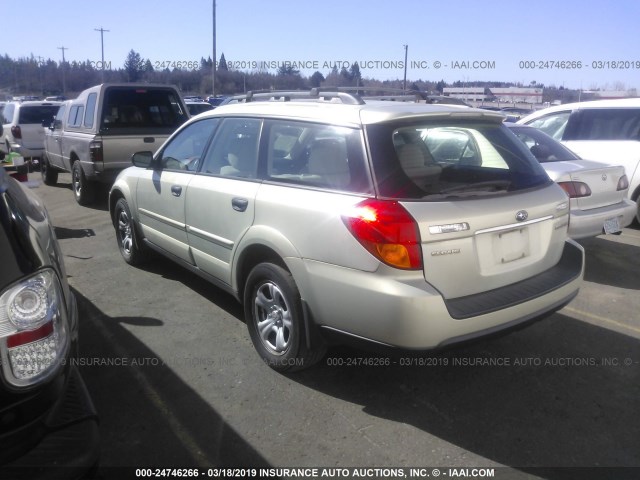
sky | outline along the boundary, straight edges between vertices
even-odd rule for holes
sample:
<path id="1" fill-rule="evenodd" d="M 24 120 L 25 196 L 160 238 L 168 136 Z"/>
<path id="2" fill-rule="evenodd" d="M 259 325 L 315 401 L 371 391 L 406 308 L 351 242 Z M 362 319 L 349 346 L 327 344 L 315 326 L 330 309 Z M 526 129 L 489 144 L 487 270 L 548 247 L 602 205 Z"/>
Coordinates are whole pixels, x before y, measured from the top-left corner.
<path id="1" fill-rule="evenodd" d="M 570 0 L 505 1 L 359 0 L 216 0 L 216 29 L 217 58 L 222 53 L 234 69 L 251 71 L 260 65 L 275 73 L 277 67 L 287 62 L 307 76 L 317 70 L 326 76 L 335 64 L 338 68 L 358 61 L 362 77 L 383 80 L 403 79 L 406 53 L 407 79 L 454 82 L 491 81 L 518 82 L 528 86 L 533 81 L 550 86 L 589 89 L 640 89 L 640 35 L 637 25 L 640 18 L 640 2 L 636 0 L 611 0 L 607 2 L 589 2 Z M 20 4 L 20 15 L 2 23 L 1 29 L 4 40 L 0 53 L 15 59 L 32 56 L 61 61 L 63 46 L 66 61 L 101 62 L 100 28 L 104 28 L 104 58 L 107 66 L 121 68 L 129 51 L 134 50 L 160 68 L 167 62 L 181 62 L 188 67 L 212 55 L 213 31 L 212 13 L 213 0 L 183 0 L 169 4 L 147 0 L 111 0 L 104 2 L 62 0 L 53 6 L 50 1 L 28 0 Z"/>

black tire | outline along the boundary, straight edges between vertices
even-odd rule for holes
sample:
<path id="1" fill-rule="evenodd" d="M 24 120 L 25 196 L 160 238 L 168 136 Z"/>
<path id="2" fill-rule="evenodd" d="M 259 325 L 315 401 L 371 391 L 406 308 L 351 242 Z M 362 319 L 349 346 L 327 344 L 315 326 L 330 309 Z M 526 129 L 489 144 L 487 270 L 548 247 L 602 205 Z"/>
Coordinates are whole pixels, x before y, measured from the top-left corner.
<path id="1" fill-rule="evenodd" d="M 41 168 L 41 174 L 43 182 L 47 185 L 51 186 L 56 185 L 58 178 L 58 171 L 52 168 L 50 164 L 46 155 L 42 157 Z"/>
<path id="2" fill-rule="evenodd" d="M 131 212 L 127 202 L 124 198 L 120 198 L 116 203 L 114 211 L 114 217 L 113 219 L 119 251 L 126 262 L 131 265 L 139 265 L 143 263 L 148 259 L 149 253 L 148 249 L 140 240 L 137 235 L 134 221 L 131 215 Z"/>
<path id="3" fill-rule="evenodd" d="M 326 350 L 325 344 L 318 338 L 312 338 L 311 349 L 307 345 L 304 319 L 300 293 L 290 272 L 279 266 L 271 263 L 261 263 L 254 267 L 246 281 L 244 296 L 245 317 L 250 336 L 256 350 L 264 362 L 273 369 L 280 372 L 301 370 L 310 367 L 322 358 Z"/>
<path id="4" fill-rule="evenodd" d="M 83 206 L 91 204 L 95 198 L 95 185 L 87 180 L 79 160 L 77 160 L 73 163 L 72 170 L 72 189 L 77 203 Z"/>

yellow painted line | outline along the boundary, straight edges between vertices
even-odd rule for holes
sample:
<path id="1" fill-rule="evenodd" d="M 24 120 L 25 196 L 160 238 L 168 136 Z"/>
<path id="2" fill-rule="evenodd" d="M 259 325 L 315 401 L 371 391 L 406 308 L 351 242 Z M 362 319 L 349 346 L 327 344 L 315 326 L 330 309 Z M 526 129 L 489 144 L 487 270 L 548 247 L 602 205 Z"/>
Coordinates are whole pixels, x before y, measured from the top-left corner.
<path id="1" fill-rule="evenodd" d="M 586 312 L 570 307 L 566 307 L 562 310 L 578 315 L 607 324 L 613 325 L 617 327 L 622 329 L 631 331 L 635 333 L 640 334 L 640 327 L 638 327 L 622 323 L 612 319 L 605 317 Z"/>

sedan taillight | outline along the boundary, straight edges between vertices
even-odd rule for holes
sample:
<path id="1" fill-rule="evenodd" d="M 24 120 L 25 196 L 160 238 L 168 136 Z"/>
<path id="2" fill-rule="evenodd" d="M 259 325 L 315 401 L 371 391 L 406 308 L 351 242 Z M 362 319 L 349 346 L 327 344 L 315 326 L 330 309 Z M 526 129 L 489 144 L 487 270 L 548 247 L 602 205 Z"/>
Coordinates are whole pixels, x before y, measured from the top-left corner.
<path id="1" fill-rule="evenodd" d="M 582 182 L 569 181 L 567 182 L 558 182 L 558 184 L 567 194 L 571 198 L 578 198 L 590 196 L 592 193 L 588 185 Z"/>
<path id="2" fill-rule="evenodd" d="M 28 386 L 49 378 L 62 363 L 68 344 L 68 323 L 60 284 L 57 276 L 53 270 L 45 269 L 11 287 L 0 295 L 0 347 L 2 370 L 6 381 L 15 386 Z"/>
<path id="3" fill-rule="evenodd" d="M 617 191 L 620 191 L 625 190 L 629 188 L 629 183 L 626 174 L 621 176 L 618 182 L 617 187 Z"/>

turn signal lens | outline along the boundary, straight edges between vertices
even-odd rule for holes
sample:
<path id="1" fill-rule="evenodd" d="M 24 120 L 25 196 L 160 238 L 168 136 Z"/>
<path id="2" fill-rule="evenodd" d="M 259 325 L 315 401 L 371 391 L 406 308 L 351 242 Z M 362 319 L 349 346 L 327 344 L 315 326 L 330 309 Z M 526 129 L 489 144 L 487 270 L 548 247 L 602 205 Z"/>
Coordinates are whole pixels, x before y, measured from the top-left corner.
<path id="1" fill-rule="evenodd" d="M 422 269 L 421 241 L 418 226 L 413 218 L 402 205 L 394 201 L 384 201 L 372 199 L 368 199 L 357 204 L 349 214 L 343 215 L 342 219 L 349 230 L 364 247 L 377 258 L 386 264 L 396 268 L 411 270 L 417 270 Z"/>

